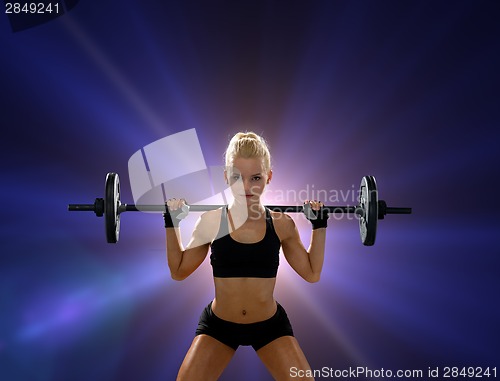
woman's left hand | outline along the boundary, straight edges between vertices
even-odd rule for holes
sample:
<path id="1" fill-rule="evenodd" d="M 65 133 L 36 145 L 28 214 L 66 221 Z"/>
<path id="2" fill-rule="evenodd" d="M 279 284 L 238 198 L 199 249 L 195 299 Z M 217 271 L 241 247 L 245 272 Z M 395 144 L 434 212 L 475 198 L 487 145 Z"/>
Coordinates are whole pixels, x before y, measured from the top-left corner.
<path id="1" fill-rule="evenodd" d="M 320 228 L 327 228 L 327 222 L 329 215 L 328 209 L 322 207 L 324 206 L 322 202 L 315 200 L 306 200 L 304 203 L 304 207 L 303 211 L 307 219 L 311 222 L 313 226 L 313 230 Z"/>

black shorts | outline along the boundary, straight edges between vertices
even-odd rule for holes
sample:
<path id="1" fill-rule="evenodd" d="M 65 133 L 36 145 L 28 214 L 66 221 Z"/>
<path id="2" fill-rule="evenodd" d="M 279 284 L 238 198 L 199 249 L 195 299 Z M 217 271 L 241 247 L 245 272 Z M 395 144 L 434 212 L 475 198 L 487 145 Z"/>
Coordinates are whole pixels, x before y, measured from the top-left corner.
<path id="1" fill-rule="evenodd" d="M 290 322 L 284 309 L 278 302 L 277 305 L 277 311 L 272 317 L 266 320 L 259 322 L 244 324 L 246 323 L 236 323 L 224 320 L 216 316 L 213 312 L 211 307 L 212 303 L 211 301 L 202 313 L 196 331 L 196 335 L 205 334 L 212 337 L 235 350 L 241 345 L 246 346 L 251 345 L 256 351 L 278 338 L 284 336 L 294 336 Z"/>

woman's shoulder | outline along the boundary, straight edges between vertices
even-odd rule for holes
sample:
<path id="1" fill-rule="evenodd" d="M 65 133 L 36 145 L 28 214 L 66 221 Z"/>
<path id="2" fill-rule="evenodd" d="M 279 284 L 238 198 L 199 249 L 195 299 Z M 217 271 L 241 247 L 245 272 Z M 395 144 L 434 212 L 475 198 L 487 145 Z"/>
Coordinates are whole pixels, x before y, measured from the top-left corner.
<path id="1" fill-rule="evenodd" d="M 280 239 L 284 239 L 292 233 L 295 229 L 295 223 L 291 216 L 286 213 L 280 212 L 270 211 L 271 215 L 273 224 L 276 231 Z"/>
<path id="2" fill-rule="evenodd" d="M 197 222 L 194 230 L 193 235 L 196 240 L 201 241 L 208 243 L 212 242 L 215 238 L 219 229 L 222 208 L 210 210 L 201 214 Z"/>
<path id="3" fill-rule="evenodd" d="M 219 228 L 222 212 L 222 208 L 212 210 L 208 211 L 202 213 L 198 219 L 197 224 L 197 228 L 202 229 L 212 235 L 215 231 L 215 235 Z"/>
<path id="4" fill-rule="evenodd" d="M 200 217 L 200 219 L 205 221 L 208 222 L 213 222 L 216 220 L 220 220 L 222 212 L 222 211 L 224 207 L 220 207 L 220 208 L 212 210 L 207 211 L 202 213 Z"/>

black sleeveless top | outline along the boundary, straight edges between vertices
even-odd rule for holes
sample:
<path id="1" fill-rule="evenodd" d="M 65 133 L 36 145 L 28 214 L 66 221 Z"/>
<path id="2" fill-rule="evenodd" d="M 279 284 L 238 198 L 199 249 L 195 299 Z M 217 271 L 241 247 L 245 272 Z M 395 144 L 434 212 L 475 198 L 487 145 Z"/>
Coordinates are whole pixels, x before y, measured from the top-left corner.
<path id="1" fill-rule="evenodd" d="M 241 243 L 233 239 L 229 234 L 228 221 L 228 210 L 226 205 L 222 210 L 221 216 L 221 220 L 217 236 L 211 245 L 211 253 L 210 258 L 214 277 L 228 278 L 239 277 L 268 278 L 276 277 L 279 263 L 279 252 L 281 245 L 280 241 L 274 229 L 270 212 L 266 207 L 266 232 L 264 237 L 261 241 L 254 243 Z"/>

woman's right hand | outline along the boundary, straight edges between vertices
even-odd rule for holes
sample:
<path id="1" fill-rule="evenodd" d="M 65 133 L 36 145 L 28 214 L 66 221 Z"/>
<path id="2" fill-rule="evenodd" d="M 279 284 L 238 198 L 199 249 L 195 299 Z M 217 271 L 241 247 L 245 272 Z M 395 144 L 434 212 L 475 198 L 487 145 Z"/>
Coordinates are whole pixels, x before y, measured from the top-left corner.
<path id="1" fill-rule="evenodd" d="M 189 211 L 189 207 L 184 199 L 179 199 L 173 198 L 165 201 L 165 213 L 163 213 L 165 224 L 165 228 L 179 227 L 179 221 L 187 216 Z"/>

